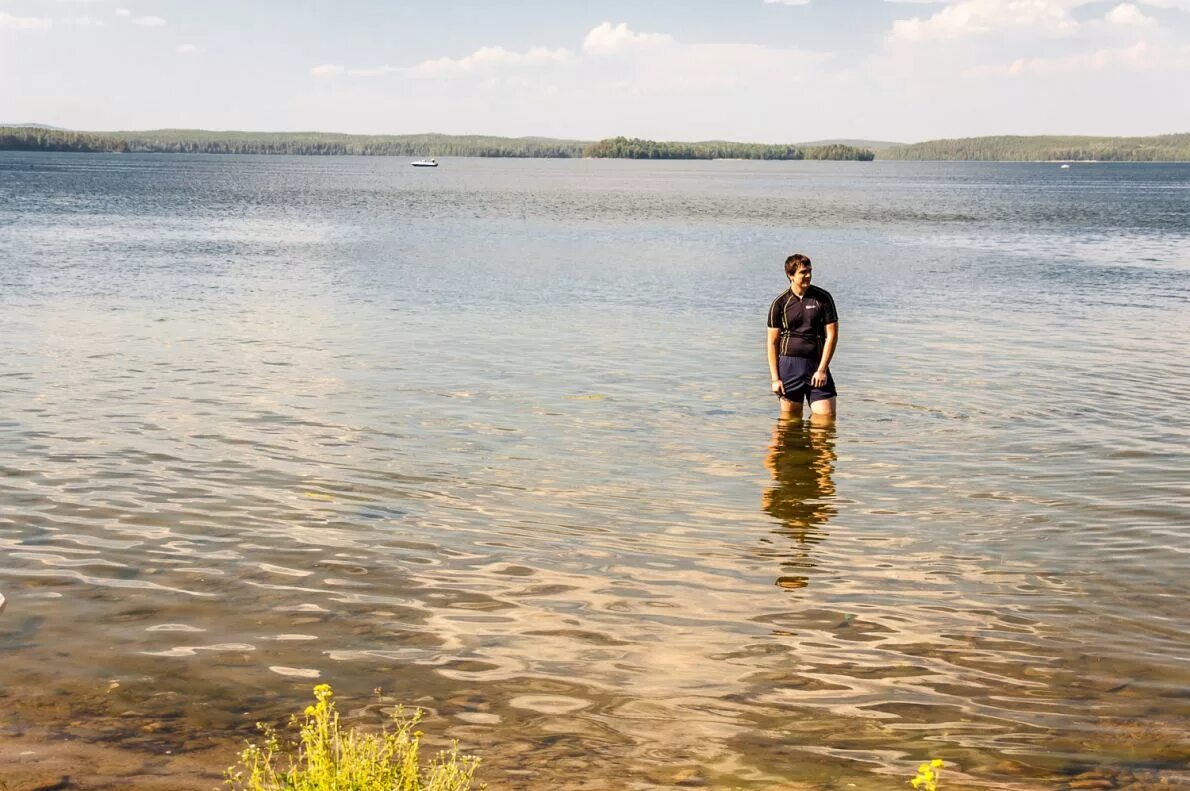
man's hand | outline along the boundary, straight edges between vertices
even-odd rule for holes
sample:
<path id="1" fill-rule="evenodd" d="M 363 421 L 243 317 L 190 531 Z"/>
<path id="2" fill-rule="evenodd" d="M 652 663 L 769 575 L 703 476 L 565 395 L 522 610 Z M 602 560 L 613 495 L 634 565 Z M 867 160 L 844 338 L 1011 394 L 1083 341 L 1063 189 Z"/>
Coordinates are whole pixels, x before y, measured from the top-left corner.
<path id="1" fill-rule="evenodd" d="M 771 388 L 774 393 L 781 396 L 784 396 L 784 389 L 783 382 L 779 379 L 774 379 L 771 383 Z"/>
<path id="2" fill-rule="evenodd" d="M 827 381 L 827 372 L 824 370 L 816 370 L 811 379 L 811 386 L 817 388 L 824 386 Z"/>

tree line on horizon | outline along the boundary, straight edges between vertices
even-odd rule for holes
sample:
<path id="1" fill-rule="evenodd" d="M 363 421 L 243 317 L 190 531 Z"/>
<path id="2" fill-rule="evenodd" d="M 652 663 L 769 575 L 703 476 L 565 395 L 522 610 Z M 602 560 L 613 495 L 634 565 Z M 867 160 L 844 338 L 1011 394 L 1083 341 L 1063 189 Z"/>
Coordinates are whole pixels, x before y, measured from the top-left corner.
<path id="1" fill-rule="evenodd" d="M 880 152 L 881 158 L 901 160 L 1019 161 L 1051 161 L 1162 162 L 1190 161 L 1190 133 L 1142 137 L 1049 136 L 998 136 L 928 141 L 891 148 Z"/>
<path id="2" fill-rule="evenodd" d="M 333 156 L 337 155 L 394 156 L 560 157 L 580 157 L 587 142 L 544 138 L 508 138 L 489 136 L 460 136 L 433 134 L 381 136 L 328 133 L 279 133 L 190 130 L 161 130 L 93 133 L 56 130 L 34 127 L 0 128 L 0 150 L 146 153 L 243 154 Z"/>
<path id="3" fill-rule="evenodd" d="M 834 144 L 807 147 L 794 145 L 743 143 L 712 141 L 691 143 L 654 141 L 635 138 L 615 137 L 592 143 L 584 149 L 583 156 L 594 158 L 661 159 L 743 159 L 766 160 L 847 160 L 870 161 L 876 157 L 872 151 L 851 146 Z"/>
<path id="4" fill-rule="evenodd" d="M 872 159 L 872 152 L 845 145 L 802 146 L 728 142 L 721 140 L 703 143 L 663 143 L 635 138 L 611 138 L 595 143 L 547 138 L 508 138 L 484 136 L 454 136 L 450 134 L 396 134 L 389 136 L 316 132 L 214 132 L 202 130 L 158 130 L 146 132 L 74 132 L 42 127 L 1 127 L 0 150 L 144 153 L 256 153 L 260 155 L 328 156 L 487 157 L 610 157 L 632 159 Z"/>
<path id="5" fill-rule="evenodd" d="M 936 140 L 881 149 L 877 155 L 868 149 L 844 144 L 794 145 L 710 141 L 689 143 L 656 141 L 619 137 L 594 142 L 536 137 L 517 138 L 432 134 L 383 136 L 309 132 L 285 133 L 185 130 L 83 132 L 37 127 L 0 127 L 0 150 L 80 152 L 406 156 L 417 157 L 436 156 L 673 159 L 844 160 L 898 159 L 903 160 L 1035 161 L 1094 160 L 1107 162 L 1190 161 L 1190 133 L 1143 137 L 1037 136 L 1006 136 Z"/>
<path id="6" fill-rule="evenodd" d="M 55 130 L 39 127 L 0 127 L 0 150 L 21 151 L 96 152 L 126 152 L 128 148 L 125 142 L 114 137 L 92 133 Z"/>
<path id="7" fill-rule="evenodd" d="M 200 130 L 167 130 L 90 133 L 35 127 L 0 128 L 0 149 L 79 152 L 303 155 L 533 157 L 556 158 L 585 157 L 647 159 L 708 159 L 725 158 L 781 160 L 820 159 L 873 159 L 872 152 L 845 145 L 800 146 L 712 141 L 695 143 L 662 142 L 620 137 L 594 142 L 541 138 L 506 138 L 490 136 L 458 136 L 434 134 L 383 136 L 312 133 L 223 132 Z"/>

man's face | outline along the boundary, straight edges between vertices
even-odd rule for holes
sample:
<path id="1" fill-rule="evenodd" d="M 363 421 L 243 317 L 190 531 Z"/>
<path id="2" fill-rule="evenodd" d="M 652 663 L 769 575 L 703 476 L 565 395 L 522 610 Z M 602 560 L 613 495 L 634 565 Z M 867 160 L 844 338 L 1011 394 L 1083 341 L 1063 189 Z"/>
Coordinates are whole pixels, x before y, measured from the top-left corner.
<path id="1" fill-rule="evenodd" d="M 802 265 L 798 269 L 790 278 L 791 286 L 798 291 L 802 291 L 810 285 L 812 277 L 812 269 L 810 266 Z"/>

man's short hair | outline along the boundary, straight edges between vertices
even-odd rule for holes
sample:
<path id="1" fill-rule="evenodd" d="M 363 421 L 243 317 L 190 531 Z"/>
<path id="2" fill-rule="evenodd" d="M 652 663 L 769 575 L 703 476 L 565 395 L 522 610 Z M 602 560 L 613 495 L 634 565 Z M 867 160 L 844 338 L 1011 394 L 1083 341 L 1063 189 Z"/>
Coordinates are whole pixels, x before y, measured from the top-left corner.
<path id="1" fill-rule="evenodd" d="M 787 277 L 791 277 L 803 266 L 812 267 L 811 260 L 808 256 L 798 253 L 789 256 L 785 261 L 784 267 Z"/>

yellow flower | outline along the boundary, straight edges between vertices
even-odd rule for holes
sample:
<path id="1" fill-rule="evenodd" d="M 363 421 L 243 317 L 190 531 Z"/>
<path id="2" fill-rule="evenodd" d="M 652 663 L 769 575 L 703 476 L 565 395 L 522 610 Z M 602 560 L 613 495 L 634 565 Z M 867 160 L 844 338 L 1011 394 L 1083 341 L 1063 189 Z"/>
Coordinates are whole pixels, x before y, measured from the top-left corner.
<path id="1" fill-rule="evenodd" d="M 938 791 L 939 775 L 939 769 L 943 767 L 944 763 L 941 759 L 933 759 L 930 761 L 919 765 L 916 776 L 909 781 L 912 787 L 916 789 L 923 789 L 923 791 Z"/>
<path id="2" fill-rule="evenodd" d="M 304 713 L 308 716 L 313 716 L 316 712 L 316 708 L 312 705 L 307 706 Z"/>

